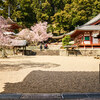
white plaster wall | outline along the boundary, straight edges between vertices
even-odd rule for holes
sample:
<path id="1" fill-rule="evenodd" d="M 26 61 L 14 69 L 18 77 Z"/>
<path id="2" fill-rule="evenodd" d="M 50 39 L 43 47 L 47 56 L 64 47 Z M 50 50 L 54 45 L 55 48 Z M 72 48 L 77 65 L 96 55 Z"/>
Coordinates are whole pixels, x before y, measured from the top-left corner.
<path id="1" fill-rule="evenodd" d="M 85 44 L 90 44 L 90 41 L 84 41 Z"/>
<path id="2" fill-rule="evenodd" d="M 93 44 L 98 44 L 98 39 L 93 37 Z"/>

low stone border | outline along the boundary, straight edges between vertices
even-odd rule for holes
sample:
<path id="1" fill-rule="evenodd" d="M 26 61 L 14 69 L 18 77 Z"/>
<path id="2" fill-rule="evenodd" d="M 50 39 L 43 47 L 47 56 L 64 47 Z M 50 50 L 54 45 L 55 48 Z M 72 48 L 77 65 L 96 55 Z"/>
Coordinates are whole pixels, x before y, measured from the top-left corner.
<path id="1" fill-rule="evenodd" d="M 23 94 L 0 94 L 0 100 L 100 100 L 100 93 L 47 93 L 49 94 L 41 93 L 33 93 L 35 94 L 31 93 L 25 93 Z"/>
<path id="2" fill-rule="evenodd" d="M 100 49 L 96 50 L 90 50 L 86 49 L 88 50 L 84 50 L 78 49 L 80 50 L 75 50 L 77 51 L 77 55 L 86 56 L 95 56 L 100 55 Z M 66 51 L 66 49 L 60 49 L 59 51 L 59 55 L 62 56 L 68 56 L 68 55 Z M 75 54 L 70 54 L 69 56 L 72 55 L 73 55 Z"/>

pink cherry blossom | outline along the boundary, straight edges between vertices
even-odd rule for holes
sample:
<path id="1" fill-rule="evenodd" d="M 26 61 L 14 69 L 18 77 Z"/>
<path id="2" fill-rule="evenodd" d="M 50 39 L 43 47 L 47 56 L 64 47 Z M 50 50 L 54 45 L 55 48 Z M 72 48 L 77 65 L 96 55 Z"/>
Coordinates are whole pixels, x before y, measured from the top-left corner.
<path id="1" fill-rule="evenodd" d="M 23 29 L 22 31 L 18 33 L 18 37 L 22 39 L 24 39 L 31 42 L 42 42 L 48 40 L 49 37 L 51 37 L 53 36 L 49 33 L 48 35 L 47 31 L 48 25 L 47 27 L 47 22 L 42 22 L 44 23 L 39 22 L 41 23 L 36 24 L 33 26 L 31 26 L 31 30 L 27 29 Z"/>
<path id="2" fill-rule="evenodd" d="M 0 46 L 7 46 L 10 42 L 10 38 L 9 37 L 4 35 L 3 32 L 5 32 L 5 30 L 10 26 L 8 25 L 7 24 L 7 23 L 5 19 L 1 16 L 0 17 Z"/>

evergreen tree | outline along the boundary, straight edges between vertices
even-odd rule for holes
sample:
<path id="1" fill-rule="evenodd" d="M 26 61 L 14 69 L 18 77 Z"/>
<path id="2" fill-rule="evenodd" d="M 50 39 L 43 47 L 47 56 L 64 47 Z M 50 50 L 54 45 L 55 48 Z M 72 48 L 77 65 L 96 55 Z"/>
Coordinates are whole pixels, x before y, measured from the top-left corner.
<path id="1" fill-rule="evenodd" d="M 0 3 L 0 7 L 2 10 L 0 9 L 0 15 L 4 16 L 6 19 L 8 16 L 8 5 L 10 8 L 10 16 L 13 20 L 18 22 L 20 24 L 26 27 L 29 27 L 34 24 L 40 21 L 45 22 L 43 21 L 47 21 L 50 26 L 52 26 L 53 32 L 56 31 L 58 32 L 58 36 L 59 35 L 63 32 L 61 31 L 65 31 L 67 32 L 72 30 L 79 25 L 79 26 L 84 24 L 85 23 L 90 20 L 98 14 L 100 13 L 100 0 L 7 0 L 3 1 L 1 0 Z"/>

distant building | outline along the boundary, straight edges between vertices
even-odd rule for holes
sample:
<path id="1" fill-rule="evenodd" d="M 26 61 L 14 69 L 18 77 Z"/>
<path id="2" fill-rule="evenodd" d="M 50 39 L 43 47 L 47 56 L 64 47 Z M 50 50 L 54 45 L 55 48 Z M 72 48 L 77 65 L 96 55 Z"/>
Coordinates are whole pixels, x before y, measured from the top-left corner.
<path id="1" fill-rule="evenodd" d="M 6 20 L 4 17 L 0 16 L 1 19 L 5 21 L 6 21 L 7 25 L 9 26 L 5 31 L 4 33 L 3 31 L 3 34 L 9 36 L 11 40 L 11 43 L 6 46 L 11 47 L 12 47 L 14 51 L 14 54 L 17 53 L 17 48 L 22 47 L 23 47 L 23 54 L 26 49 L 27 43 L 27 41 L 25 40 L 17 40 L 16 38 L 16 34 L 14 32 L 15 29 L 21 28 L 16 22 L 12 21 L 10 17 L 9 16 Z M 1 24 L 1 23 L 0 22 L 0 24 Z M 16 50 L 15 51 L 15 49 L 16 49 Z"/>
<path id="2" fill-rule="evenodd" d="M 12 32 L 17 29 L 21 28 L 21 26 L 20 26 L 9 17 L 6 19 L 8 25 L 12 25 L 8 28 L 8 31 Z"/>
<path id="3" fill-rule="evenodd" d="M 74 45 L 78 45 L 79 47 L 83 47 L 88 48 L 95 47 L 96 49 L 96 47 L 100 48 L 100 14 L 98 15 L 91 20 L 85 24 L 81 26 L 76 27 L 74 31 L 72 31 L 69 33 L 67 34 L 71 36 L 71 39 L 72 37 L 74 41 Z"/>
<path id="4" fill-rule="evenodd" d="M 9 17 L 6 19 L 2 16 L 0 16 L 0 18 L 1 18 L 6 21 L 6 22 L 8 26 L 8 27 L 5 31 L 4 33 L 3 31 L 4 35 L 8 35 L 10 38 L 14 39 L 16 37 L 16 33 L 15 35 L 14 30 L 18 30 L 18 29 L 23 27 L 20 26 Z M 1 24 L 1 23 L 0 22 L 0 24 Z"/>

